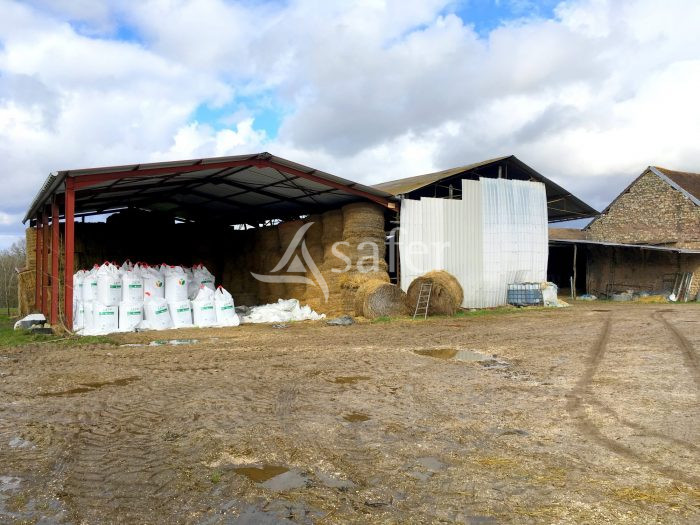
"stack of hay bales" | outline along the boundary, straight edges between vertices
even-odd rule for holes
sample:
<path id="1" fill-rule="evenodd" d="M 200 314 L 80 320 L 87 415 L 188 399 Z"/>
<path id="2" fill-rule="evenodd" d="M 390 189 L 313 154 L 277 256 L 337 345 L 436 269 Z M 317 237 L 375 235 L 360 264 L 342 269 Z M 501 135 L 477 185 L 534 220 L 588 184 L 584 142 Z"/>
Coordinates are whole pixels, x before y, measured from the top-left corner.
<path id="1" fill-rule="evenodd" d="M 26 248 L 25 269 L 18 274 L 18 304 L 19 314 L 23 316 L 27 315 L 33 311 L 35 307 L 36 273 L 36 252 L 37 232 L 36 228 L 29 227 L 25 232 Z"/>
<path id="2" fill-rule="evenodd" d="M 413 280 L 409 286 L 407 293 L 407 307 L 412 310 L 415 309 L 416 303 L 420 292 L 421 284 L 427 282 L 432 282 L 432 287 L 428 310 L 428 315 L 453 315 L 461 305 L 463 300 L 463 289 L 455 277 L 447 272 L 442 270 L 429 272 Z"/>
<path id="3" fill-rule="evenodd" d="M 343 309 L 346 313 L 354 311 L 356 306 L 355 297 L 360 286 L 364 283 L 371 280 L 377 280 L 388 283 L 389 279 L 385 257 L 386 251 L 384 221 L 384 210 L 376 204 L 362 202 L 350 204 L 343 207 L 343 240 L 347 243 L 342 248 L 351 265 L 347 272 L 343 273 L 339 279 Z"/>
<path id="4" fill-rule="evenodd" d="M 254 251 L 257 230 L 233 231 L 226 245 L 236 248 L 235 252 L 227 254 L 224 260 L 221 283 L 234 297 L 237 304 L 246 305 L 254 305 L 260 302 L 258 295 L 258 281 L 254 279 L 250 272 L 255 271 L 256 255 Z"/>
<path id="5" fill-rule="evenodd" d="M 23 270 L 18 275 L 18 305 L 19 315 L 23 317 L 31 313 L 35 307 L 35 270 Z"/>
<path id="6" fill-rule="evenodd" d="M 248 258 L 248 263 L 246 267 L 259 274 L 270 274 L 279 261 L 280 241 L 279 233 L 276 226 L 254 229 L 253 251 Z M 267 283 L 256 279 L 257 294 L 260 303 L 267 303 L 276 302 L 278 298 L 283 298 L 286 294 L 284 283 Z"/>
<path id="7" fill-rule="evenodd" d="M 334 244 L 343 240 L 343 218 L 341 210 L 332 210 L 322 214 L 319 219 L 321 227 L 317 229 L 311 228 L 309 234 L 313 229 L 312 240 L 313 251 L 309 250 L 328 288 L 329 295 L 327 302 L 323 294 L 323 290 L 317 285 L 307 285 L 303 301 L 318 312 L 334 315 L 342 313 L 341 292 L 339 282 L 339 273 L 332 271 L 344 269 L 345 265 L 342 260 L 335 257 L 332 252 Z M 316 284 L 316 277 L 309 271 L 306 276 Z M 318 241 L 318 232 L 320 232 L 320 243 Z M 320 244 L 320 248 L 316 245 Z"/>
<path id="8" fill-rule="evenodd" d="M 300 220 L 282 222 L 278 225 L 280 249 L 276 257 L 277 263 L 293 242 L 295 236 L 300 228 L 304 226 L 304 222 Z M 298 243 L 295 248 L 281 275 L 302 277 L 306 277 L 306 267 L 302 253 L 301 243 Z M 306 283 L 289 282 L 285 284 L 285 289 L 287 298 L 303 299 L 306 289 Z"/>
<path id="9" fill-rule="evenodd" d="M 360 285 L 357 289 L 354 299 L 354 309 L 355 315 L 364 317 L 370 319 L 387 316 L 391 317 L 405 315 L 409 312 L 406 302 L 406 294 L 397 286 L 380 279 L 369 279 Z"/>

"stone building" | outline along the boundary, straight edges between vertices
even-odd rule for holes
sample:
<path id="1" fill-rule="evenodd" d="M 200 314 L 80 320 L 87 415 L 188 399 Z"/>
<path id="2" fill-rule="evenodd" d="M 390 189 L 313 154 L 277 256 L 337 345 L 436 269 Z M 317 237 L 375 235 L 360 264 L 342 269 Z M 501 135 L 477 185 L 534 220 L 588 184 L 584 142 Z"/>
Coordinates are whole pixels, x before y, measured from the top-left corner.
<path id="1" fill-rule="evenodd" d="M 636 179 L 595 219 L 586 228 L 589 239 L 630 244 L 641 244 L 696 249 L 700 249 L 700 174 L 673 171 L 658 167 L 650 166 Z"/>
<path id="2" fill-rule="evenodd" d="M 550 229 L 550 264 L 552 279 L 566 282 L 571 274 L 576 275 L 576 290 L 600 295 L 627 290 L 667 291 L 677 274 L 687 272 L 694 273 L 689 295 L 693 298 L 700 288 L 700 174 L 674 171 L 654 166 L 650 166 L 613 200 L 610 205 L 583 230 L 576 233 L 562 229 Z"/>

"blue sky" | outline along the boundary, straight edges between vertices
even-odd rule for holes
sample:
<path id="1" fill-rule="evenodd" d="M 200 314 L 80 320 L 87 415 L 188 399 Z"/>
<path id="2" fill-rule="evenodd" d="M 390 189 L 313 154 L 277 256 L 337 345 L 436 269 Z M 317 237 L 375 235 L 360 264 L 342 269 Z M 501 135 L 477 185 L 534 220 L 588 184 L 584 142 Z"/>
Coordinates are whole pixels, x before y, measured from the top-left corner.
<path id="1" fill-rule="evenodd" d="M 700 107 L 696 102 L 700 84 L 700 2 L 689 0 L 567 0 L 562 2 L 519 0 L 404 0 L 237 2 L 231 0 L 125 1 L 117 0 L 0 0 L 0 183 L 0 248 L 22 236 L 21 218 L 49 172 L 65 169 L 268 151 L 306 165 L 368 184 L 444 169 L 511 153 L 600 210 L 649 164 L 689 171 L 700 171 L 700 155 L 695 138 L 700 135 Z"/>

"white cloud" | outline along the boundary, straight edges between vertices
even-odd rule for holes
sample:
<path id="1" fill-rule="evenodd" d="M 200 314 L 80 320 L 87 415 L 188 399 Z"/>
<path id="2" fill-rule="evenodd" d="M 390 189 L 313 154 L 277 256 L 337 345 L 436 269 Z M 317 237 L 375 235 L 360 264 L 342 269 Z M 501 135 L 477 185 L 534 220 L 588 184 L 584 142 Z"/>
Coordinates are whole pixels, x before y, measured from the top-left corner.
<path id="1" fill-rule="evenodd" d="M 35 0 L 29 3 L 0 0 L 0 154 L 2 158 L 0 211 L 13 217 L 21 215 L 48 172 L 59 169 L 267 150 L 303 163 L 364 182 L 395 178 L 513 153 L 600 208 L 648 163 L 700 172 L 700 152 L 695 143 L 700 133 L 700 109 L 696 102 L 700 86 L 700 34 L 695 26 L 700 17 L 700 3 L 690 0 L 567 0 L 557 5 L 555 19 L 525 18 L 502 25 L 483 38 L 475 33 L 472 25 L 453 14 L 451 0 L 370 0 L 350 3 L 301 0 L 260 4 L 219 0 L 170 0 L 79 2 Z M 285 110 L 278 137 L 268 137 L 245 110 L 237 113 L 226 130 L 193 119 L 194 110 L 203 103 L 213 108 L 262 93 Z M 117 41 L 120 24 L 129 24 L 138 41 Z M 0 224 L 0 235 L 14 227 Z"/>

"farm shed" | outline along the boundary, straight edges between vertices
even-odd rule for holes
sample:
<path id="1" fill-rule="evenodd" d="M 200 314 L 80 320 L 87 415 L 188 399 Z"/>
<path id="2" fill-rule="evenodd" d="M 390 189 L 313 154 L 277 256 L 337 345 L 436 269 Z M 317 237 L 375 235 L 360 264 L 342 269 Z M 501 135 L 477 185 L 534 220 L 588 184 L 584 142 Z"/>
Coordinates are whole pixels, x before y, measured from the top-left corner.
<path id="1" fill-rule="evenodd" d="M 108 260 L 138 260 L 184 264 L 204 262 L 234 295 L 250 301 L 266 301 L 284 296 L 305 299 L 310 303 L 319 298 L 303 283 L 262 283 L 251 279 L 249 271 L 269 272 L 279 260 L 282 252 L 305 222 L 314 222 L 305 236 L 308 251 L 322 274 L 329 277 L 329 308 L 342 309 L 340 283 L 330 270 L 334 263 L 326 260 L 330 244 L 343 240 L 353 264 L 357 263 L 358 244 L 371 240 L 384 244 L 384 214 L 397 208 L 396 198 L 387 193 L 265 153 L 248 155 L 62 171 L 50 174 L 31 205 L 23 221 L 31 223 L 28 238 L 35 238 L 27 266 L 33 281 L 33 306 L 55 323 L 62 317 L 67 327 L 72 327 L 73 273 L 77 268 Z M 88 216 L 106 216 L 106 222 L 84 222 Z M 289 270 L 303 277 L 305 269 L 298 266 Z"/>
<path id="2" fill-rule="evenodd" d="M 519 282 L 541 282 L 546 279 L 548 250 L 547 222 L 562 221 L 594 216 L 597 212 L 561 187 L 543 176 L 512 155 L 439 172 L 382 183 L 374 187 L 401 197 L 400 224 L 398 254 L 392 257 L 400 262 L 397 280 L 405 291 L 413 279 L 431 270 L 444 269 L 455 276 L 464 290 L 462 307 L 490 307 L 505 304 L 508 284 Z M 421 247 L 431 247 L 420 252 L 416 249 Z"/>

